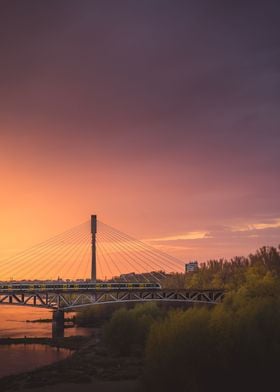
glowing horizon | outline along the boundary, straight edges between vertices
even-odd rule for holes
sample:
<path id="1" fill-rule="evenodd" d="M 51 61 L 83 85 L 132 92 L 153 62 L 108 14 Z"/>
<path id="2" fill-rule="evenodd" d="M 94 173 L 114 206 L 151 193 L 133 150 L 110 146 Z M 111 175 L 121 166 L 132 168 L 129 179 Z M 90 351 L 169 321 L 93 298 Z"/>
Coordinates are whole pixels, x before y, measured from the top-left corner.
<path id="1" fill-rule="evenodd" d="M 278 25 L 268 24 L 263 16 L 263 7 L 254 6 L 254 18 L 240 18 L 238 32 L 231 8 L 221 5 L 218 19 L 214 8 L 188 3 L 176 7 L 166 4 L 159 7 L 142 2 L 128 2 L 125 12 L 112 1 L 109 8 L 100 1 L 97 12 L 94 2 L 70 3 L 62 0 L 59 10 L 55 4 L 39 4 L 30 11 L 23 5 L 5 5 L 0 16 L 1 25 L 5 33 L 0 38 L 0 47 L 5 59 L 2 66 L 0 100 L 0 261 L 12 255 L 86 220 L 94 213 L 103 221 L 184 261 L 192 260 L 205 261 L 209 259 L 247 255 L 263 245 L 279 246 L 280 241 L 279 168 L 279 75 L 276 65 Z M 251 8 L 244 4 L 240 15 L 251 15 Z"/>

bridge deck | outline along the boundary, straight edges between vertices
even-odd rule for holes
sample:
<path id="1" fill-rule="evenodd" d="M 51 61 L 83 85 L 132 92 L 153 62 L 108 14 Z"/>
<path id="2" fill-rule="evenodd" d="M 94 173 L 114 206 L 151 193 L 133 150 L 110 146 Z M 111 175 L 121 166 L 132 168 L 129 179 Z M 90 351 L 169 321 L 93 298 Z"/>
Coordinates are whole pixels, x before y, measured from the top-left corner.
<path id="1" fill-rule="evenodd" d="M 33 290 L 24 291 L 22 290 L 16 290 L 8 292 L 0 289 L 0 305 L 32 306 L 53 309 L 58 309 L 69 310 L 90 305 L 114 303 L 143 302 L 151 301 L 170 302 L 202 303 L 215 304 L 220 303 L 223 299 L 226 292 L 222 289 L 211 289 L 207 290 L 195 289 L 184 289 L 180 290 L 164 289 L 146 289 L 126 288 L 121 290 L 95 289 L 91 289 L 83 290 L 79 289 L 73 290 L 39 290 L 41 291 Z"/>

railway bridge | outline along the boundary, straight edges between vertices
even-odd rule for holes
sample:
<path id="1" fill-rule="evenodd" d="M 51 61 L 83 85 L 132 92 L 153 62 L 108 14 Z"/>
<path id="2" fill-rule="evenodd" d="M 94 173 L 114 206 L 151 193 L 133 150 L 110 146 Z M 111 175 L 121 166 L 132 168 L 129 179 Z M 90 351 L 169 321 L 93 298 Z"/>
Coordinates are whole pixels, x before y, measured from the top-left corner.
<path id="1" fill-rule="evenodd" d="M 63 335 L 64 313 L 70 311 L 74 311 L 84 307 L 100 304 L 150 302 L 149 301 L 194 304 L 218 304 L 223 300 L 225 293 L 223 289 L 175 289 L 165 288 L 165 281 L 173 274 L 184 271 L 184 263 L 176 258 L 165 253 L 141 241 L 135 239 L 101 222 L 98 225 L 101 229 L 97 236 L 97 215 L 92 215 L 90 221 L 78 226 L 33 247 L 0 263 L 0 305 L 28 306 L 49 309 L 53 311 L 53 331 L 55 335 Z"/>

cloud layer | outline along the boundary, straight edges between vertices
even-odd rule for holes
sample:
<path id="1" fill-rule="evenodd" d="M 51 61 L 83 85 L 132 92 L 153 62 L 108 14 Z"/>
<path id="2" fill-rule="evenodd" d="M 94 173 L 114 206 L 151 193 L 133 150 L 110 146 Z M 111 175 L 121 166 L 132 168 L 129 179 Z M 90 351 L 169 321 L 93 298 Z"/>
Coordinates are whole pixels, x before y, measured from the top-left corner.
<path id="1" fill-rule="evenodd" d="M 20 0 L 3 2 L 0 18 L 0 48 L 2 56 L 0 67 L 0 179 L 1 183 L 0 206 L 1 217 L 0 230 L 3 249 L 22 248 L 85 219 L 95 212 L 104 220 L 139 238 L 160 239 L 162 246 L 172 242 L 172 252 L 185 259 L 192 257 L 201 258 L 246 253 L 263 244 L 279 244 L 279 194 L 280 98 L 279 1 L 229 1 L 215 0 L 210 2 L 158 0 L 82 1 L 66 0 L 41 2 L 29 0 L 27 5 Z"/>

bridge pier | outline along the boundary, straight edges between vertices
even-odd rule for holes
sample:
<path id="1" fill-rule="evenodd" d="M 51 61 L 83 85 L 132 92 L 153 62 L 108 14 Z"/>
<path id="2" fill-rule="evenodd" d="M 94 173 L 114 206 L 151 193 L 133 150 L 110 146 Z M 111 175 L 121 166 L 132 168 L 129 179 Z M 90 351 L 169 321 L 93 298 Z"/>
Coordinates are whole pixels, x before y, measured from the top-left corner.
<path id="1" fill-rule="evenodd" d="M 57 338 L 64 337 L 64 311 L 60 310 L 55 310 L 54 312 L 53 310 L 52 329 L 52 338 Z"/>

